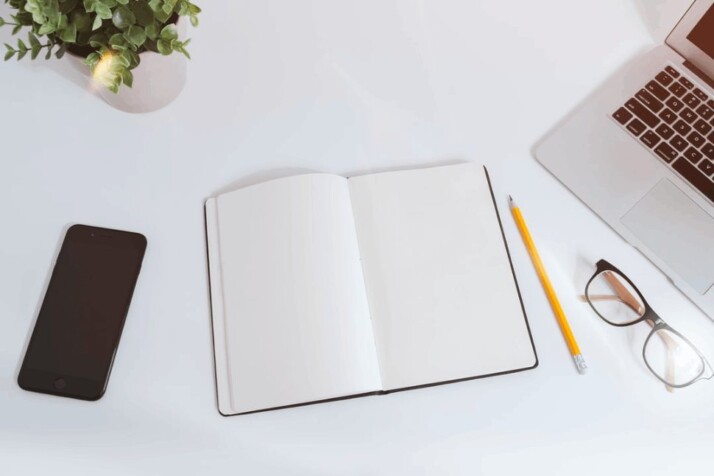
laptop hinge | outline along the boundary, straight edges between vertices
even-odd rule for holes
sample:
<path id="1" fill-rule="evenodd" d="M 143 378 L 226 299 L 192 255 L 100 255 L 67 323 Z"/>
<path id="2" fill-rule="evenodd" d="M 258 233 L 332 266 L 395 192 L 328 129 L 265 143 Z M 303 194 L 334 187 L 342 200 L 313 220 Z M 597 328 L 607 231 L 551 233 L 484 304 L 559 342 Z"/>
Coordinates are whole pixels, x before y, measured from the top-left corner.
<path id="1" fill-rule="evenodd" d="M 714 80 L 711 78 L 689 61 L 684 61 L 683 65 L 691 71 L 696 75 L 710 87 L 714 89 Z"/>

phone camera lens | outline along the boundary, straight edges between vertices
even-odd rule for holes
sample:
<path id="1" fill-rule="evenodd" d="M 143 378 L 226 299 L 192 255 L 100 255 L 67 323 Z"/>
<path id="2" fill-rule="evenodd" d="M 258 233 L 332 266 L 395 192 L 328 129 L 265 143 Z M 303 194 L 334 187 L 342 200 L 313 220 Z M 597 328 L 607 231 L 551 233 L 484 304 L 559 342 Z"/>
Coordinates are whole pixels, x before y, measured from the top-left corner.
<path id="1" fill-rule="evenodd" d="M 91 237 L 95 237 L 95 233 L 91 233 L 90 236 Z"/>

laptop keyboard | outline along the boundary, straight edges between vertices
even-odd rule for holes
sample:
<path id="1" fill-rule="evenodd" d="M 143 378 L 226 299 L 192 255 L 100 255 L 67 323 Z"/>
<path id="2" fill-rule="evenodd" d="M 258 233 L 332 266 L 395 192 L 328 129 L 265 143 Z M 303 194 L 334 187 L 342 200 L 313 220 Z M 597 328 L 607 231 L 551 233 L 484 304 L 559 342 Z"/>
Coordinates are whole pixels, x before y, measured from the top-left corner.
<path id="1" fill-rule="evenodd" d="M 667 66 L 613 114 L 613 118 L 645 147 L 675 171 L 714 203 L 714 99 L 699 88 L 680 71 L 672 66 Z"/>

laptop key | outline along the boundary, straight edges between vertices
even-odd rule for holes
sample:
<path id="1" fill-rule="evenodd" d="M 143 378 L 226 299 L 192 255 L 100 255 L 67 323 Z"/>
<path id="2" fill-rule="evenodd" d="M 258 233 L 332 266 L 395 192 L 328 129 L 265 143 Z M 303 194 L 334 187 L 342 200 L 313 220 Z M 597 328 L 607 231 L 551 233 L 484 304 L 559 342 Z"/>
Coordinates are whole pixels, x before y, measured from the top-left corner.
<path id="1" fill-rule="evenodd" d="M 667 108 L 659 114 L 659 117 L 668 124 L 670 124 L 670 125 L 677 119 L 677 115 L 669 109 Z"/>
<path id="2" fill-rule="evenodd" d="M 680 113 L 679 115 L 686 121 L 691 124 L 693 122 L 694 122 L 697 118 L 696 114 L 690 109 L 685 107 Z"/>
<path id="3" fill-rule="evenodd" d="M 683 102 L 679 99 L 675 97 L 671 97 L 668 101 L 667 99 L 666 105 L 671 109 L 676 112 L 679 112 L 684 106 Z"/>
<path id="4" fill-rule="evenodd" d="M 646 85 L 646 89 L 650 92 L 661 101 L 665 101 L 670 95 L 668 91 L 658 83 L 653 80 Z"/>
<path id="5" fill-rule="evenodd" d="M 702 153 L 709 159 L 714 160 L 714 144 L 711 143 L 707 143 L 701 150 Z"/>
<path id="6" fill-rule="evenodd" d="M 678 135 L 675 138 L 670 141 L 670 143 L 674 148 L 680 152 L 684 151 L 689 145 L 689 143 L 682 137 Z"/>
<path id="7" fill-rule="evenodd" d="M 662 70 L 655 78 L 659 83 L 666 87 L 673 83 L 673 78 L 667 72 L 663 71 Z"/>
<path id="8" fill-rule="evenodd" d="M 686 94 L 687 90 L 684 86 L 679 83 L 673 83 L 668 89 L 671 93 L 680 98 Z"/>
<path id="9" fill-rule="evenodd" d="M 675 78 L 677 78 L 681 75 L 680 74 L 676 69 L 671 66 L 667 66 L 665 69 L 666 72 L 670 75 Z"/>
<path id="10" fill-rule="evenodd" d="M 702 173 L 694 166 L 682 158 L 678 158 L 672 166 L 676 171 L 709 199 L 709 200 L 714 201 L 714 182 L 710 180 L 707 176 Z"/>
<path id="11" fill-rule="evenodd" d="M 696 132 L 692 132 L 687 138 L 687 139 L 695 148 L 699 148 L 700 147 L 705 143 L 705 139 L 701 135 Z"/>
<path id="12" fill-rule="evenodd" d="M 647 129 L 646 125 L 642 123 L 642 122 L 635 118 L 627 125 L 627 128 L 633 135 L 638 136 Z"/>
<path id="13" fill-rule="evenodd" d="M 660 142 L 661 138 L 651 130 L 648 130 L 640 139 L 644 144 L 650 148 L 652 148 Z"/>
<path id="14" fill-rule="evenodd" d="M 714 99 L 707 101 L 707 106 L 712 109 L 714 110 Z"/>
<path id="15" fill-rule="evenodd" d="M 657 155 L 663 160 L 668 163 L 671 163 L 678 156 L 678 152 L 668 144 L 666 142 L 662 142 L 654 150 Z"/>
<path id="16" fill-rule="evenodd" d="M 653 129 L 656 126 L 662 121 L 658 118 L 636 99 L 632 98 L 633 99 L 628 100 L 626 104 L 627 109 L 640 119 L 643 122 Z"/>
<path id="17" fill-rule="evenodd" d="M 708 176 L 711 176 L 714 172 L 714 163 L 706 159 L 704 159 L 698 166 L 698 167 L 702 172 Z"/>
<path id="18" fill-rule="evenodd" d="M 692 127 L 682 120 L 679 120 L 673 127 L 678 133 L 684 136 L 690 133 Z"/>
<path id="19" fill-rule="evenodd" d="M 637 99 L 642 103 L 646 105 L 649 109 L 656 113 L 660 112 L 664 108 L 664 104 L 651 94 L 647 91 L 645 89 L 641 89 L 636 95 Z"/>
<path id="20" fill-rule="evenodd" d="M 693 92 L 696 97 L 705 102 L 709 99 L 708 95 L 698 88 L 695 88 Z"/>
<path id="21" fill-rule="evenodd" d="M 684 103 L 688 105 L 690 108 L 695 109 L 701 104 L 701 102 L 694 94 L 690 93 L 688 93 L 683 99 Z"/>
<path id="22" fill-rule="evenodd" d="M 714 127 L 712 126 L 704 120 L 700 119 L 694 124 L 694 128 L 700 133 L 704 135 L 706 135 L 714 129 Z"/>
<path id="23" fill-rule="evenodd" d="M 661 124 L 661 125 L 657 127 L 656 131 L 659 136 L 666 140 L 669 140 L 674 134 L 674 130 L 667 125 L 665 124 Z"/>
<path id="24" fill-rule="evenodd" d="M 710 142 L 714 143 L 714 132 L 712 132 L 707 138 L 709 142 Z"/>
<path id="25" fill-rule="evenodd" d="M 689 90 L 691 90 L 694 86 L 694 84 L 690 82 L 687 78 L 683 77 L 682 77 L 678 79 L 680 80 L 679 81 L 683 86 Z"/>
<path id="26" fill-rule="evenodd" d="M 633 116 L 630 112 L 623 107 L 621 107 L 613 114 L 613 118 L 618 122 L 623 125 L 627 124 L 629 121 Z"/>
<path id="27" fill-rule="evenodd" d="M 697 109 L 697 113 L 706 121 L 714 117 L 714 110 L 713 110 L 706 105 L 702 105 Z"/>
<path id="28" fill-rule="evenodd" d="M 694 164 L 697 164 L 703 157 L 703 155 L 697 150 L 693 147 L 691 147 L 688 149 L 683 153 L 684 157 Z"/>

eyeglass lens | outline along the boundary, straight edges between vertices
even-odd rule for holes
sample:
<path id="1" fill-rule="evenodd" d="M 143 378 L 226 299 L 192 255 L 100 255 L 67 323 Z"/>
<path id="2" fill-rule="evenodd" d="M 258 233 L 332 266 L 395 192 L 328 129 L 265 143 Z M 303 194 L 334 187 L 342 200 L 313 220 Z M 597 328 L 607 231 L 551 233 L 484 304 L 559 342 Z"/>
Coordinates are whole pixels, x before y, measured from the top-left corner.
<path id="1" fill-rule="evenodd" d="M 645 307 L 639 295 L 627 281 L 616 272 L 607 270 L 600 273 L 589 283 L 586 293 L 588 300 L 600 317 L 613 324 L 618 325 L 628 324 L 637 320 L 644 316 Z"/>
<path id="2" fill-rule="evenodd" d="M 668 384 L 674 386 L 683 386 L 697 379 L 704 372 L 704 363 L 695 349 L 683 338 L 669 329 L 661 328 L 653 331 L 645 344 L 643 355 L 648 366 L 653 373 Z"/>

